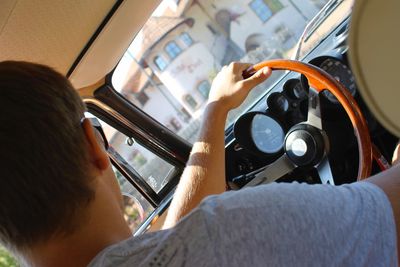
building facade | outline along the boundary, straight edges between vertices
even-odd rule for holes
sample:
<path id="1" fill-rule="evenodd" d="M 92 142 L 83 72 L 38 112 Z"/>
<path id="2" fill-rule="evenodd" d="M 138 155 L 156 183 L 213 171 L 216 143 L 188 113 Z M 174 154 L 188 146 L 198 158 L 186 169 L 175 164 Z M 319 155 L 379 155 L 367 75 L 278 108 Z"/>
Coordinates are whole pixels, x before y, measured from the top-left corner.
<path id="1" fill-rule="evenodd" d="M 164 0 L 160 6 L 135 38 L 113 75 L 113 86 L 130 101 L 171 130 L 191 142 L 195 141 L 199 127 L 201 115 L 207 101 L 212 81 L 222 66 L 234 61 L 256 62 L 273 58 L 286 58 L 290 55 L 306 25 L 317 13 L 327 0 L 170 0 Z M 124 144 L 124 138 L 116 136 L 114 145 L 124 157 L 133 161 L 140 168 L 154 168 L 157 157 L 142 149 L 131 149 Z M 161 178 L 156 178 L 158 184 Z"/>

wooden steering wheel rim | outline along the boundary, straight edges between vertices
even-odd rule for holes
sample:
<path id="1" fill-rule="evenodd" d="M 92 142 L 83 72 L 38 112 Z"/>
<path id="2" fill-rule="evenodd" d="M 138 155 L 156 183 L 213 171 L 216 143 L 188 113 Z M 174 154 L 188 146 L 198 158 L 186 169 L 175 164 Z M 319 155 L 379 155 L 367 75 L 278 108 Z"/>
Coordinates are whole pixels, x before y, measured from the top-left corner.
<path id="1" fill-rule="evenodd" d="M 326 90 L 333 94 L 344 108 L 351 121 L 358 142 L 359 162 L 357 180 L 365 179 L 370 176 L 372 165 L 372 147 L 369 132 L 366 121 L 357 103 L 349 91 L 339 82 L 326 72 L 316 66 L 298 61 L 288 60 L 269 60 L 254 65 L 243 72 L 243 77 L 247 78 L 253 75 L 257 71 L 265 67 L 269 67 L 272 70 L 288 70 L 297 72 L 306 76 L 310 86 L 319 92 Z"/>

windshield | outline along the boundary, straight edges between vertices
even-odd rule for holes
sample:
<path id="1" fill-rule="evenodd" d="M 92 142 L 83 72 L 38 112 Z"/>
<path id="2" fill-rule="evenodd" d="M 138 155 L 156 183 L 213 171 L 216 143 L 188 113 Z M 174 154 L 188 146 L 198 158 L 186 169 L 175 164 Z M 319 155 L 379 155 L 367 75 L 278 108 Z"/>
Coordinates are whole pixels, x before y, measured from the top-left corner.
<path id="1" fill-rule="evenodd" d="M 321 10 L 328 1 L 323 0 L 194 0 L 163 0 L 131 44 L 114 72 L 112 80 L 113 86 L 130 101 L 171 130 L 192 143 L 196 140 L 200 124 L 212 81 L 222 66 L 226 65 L 233 61 L 256 63 L 264 60 L 276 58 L 292 58 L 296 51 L 298 42 L 306 26 Z M 229 113 L 227 127 L 263 94 L 283 73 L 278 72 L 252 92 L 241 106 Z M 310 43 L 314 45 L 323 38 L 322 34 L 303 47 L 310 49 Z M 339 23 L 343 18 L 334 20 Z"/>

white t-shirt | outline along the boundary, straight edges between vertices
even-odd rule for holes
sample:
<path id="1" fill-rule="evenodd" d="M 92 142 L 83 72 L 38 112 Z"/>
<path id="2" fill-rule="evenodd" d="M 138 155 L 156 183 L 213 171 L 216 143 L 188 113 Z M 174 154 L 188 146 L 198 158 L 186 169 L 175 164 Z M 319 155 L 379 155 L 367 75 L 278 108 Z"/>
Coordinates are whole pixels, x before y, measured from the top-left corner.
<path id="1" fill-rule="evenodd" d="M 201 205 L 180 221 L 174 228 L 134 237 L 104 249 L 95 257 L 89 266 L 386 266 L 397 266 L 396 230 L 391 206 L 384 192 L 373 184 L 366 182 L 359 182 L 354 184 L 339 186 L 297 184 L 273 184 L 254 187 L 209 197 L 204 200 Z"/>

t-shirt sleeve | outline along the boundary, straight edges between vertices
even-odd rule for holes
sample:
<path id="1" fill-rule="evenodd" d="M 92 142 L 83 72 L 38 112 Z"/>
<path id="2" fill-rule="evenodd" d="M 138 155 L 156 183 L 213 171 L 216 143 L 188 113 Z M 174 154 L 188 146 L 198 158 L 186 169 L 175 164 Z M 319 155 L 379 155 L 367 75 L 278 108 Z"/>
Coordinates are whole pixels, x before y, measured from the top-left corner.
<path id="1" fill-rule="evenodd" d="M 214 252 L 220 266 L 254 266 L 397 266 L 396 232 L 392 208 L 384 192 L 376 186 L 367 182 L 360 182 L 341 186 L 319 185 L 310 185 L 294 183 L 288 184 L 272 184 L 243 189 L 237 192 L 228 192 L 218 196 L 212 196 L 203 201 L 199 208 L 204 215 L 206 225 L 213 239 Z"/>

